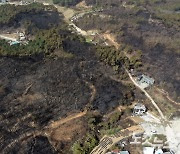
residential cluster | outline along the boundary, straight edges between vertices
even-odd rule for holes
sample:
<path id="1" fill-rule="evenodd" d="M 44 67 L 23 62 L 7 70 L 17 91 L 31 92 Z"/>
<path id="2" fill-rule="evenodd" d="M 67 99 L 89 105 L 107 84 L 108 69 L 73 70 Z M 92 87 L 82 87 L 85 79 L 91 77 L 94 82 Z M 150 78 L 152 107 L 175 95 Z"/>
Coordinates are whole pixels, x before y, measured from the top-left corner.
<path id="1" fill-rule="evenodd" d="M 31 2 L 35 2 L 35 0 L 31 0 L 33 1 L 29 0 L 23 1 L 25 0 L 21 1 L 17 1 L 7 0 L 0 0 L 0 5 L 7 4 L 21 5 L 27 5 L 33 3 Z"/>
<path id="2" fill-rule="evenodd" d="M 128 145 L 141 145 L 143 150 L 142 154 L 175 154 L 170 148 L 169 150 L 168 144 L 166 147 L 166 141 L 158 139 L 157 137 L 154 137 L 154 140 L 148 145 L 144 144 L 147 143 L 145 138 L 147 134 L 145 133 L 147 132 L 141 132 L 139 133 L 134 133 L 136 134 L 132 135 L 132 138 L 123 139 L 116 143 L 116 149 L 113 149 L 113 150 L 106 153 L 107 154 L 133 154 L 129 151 L 128 150 Z M 145 116 L 149 113 L 147 113 L 147 108 L 144 104 L 138 103 L 136 104 L 135 104 L 133 109 L 132 112 L 132 116 L 135 117 L 140 117 Z M 152 132 L 152 136 L 156 136 L 157 132 L 155 130 Z M 125 150 L 122 150 L 123 149 Z"/>
<path id="3" fill-rule="evenodd" d="M 12 47 L 12 45 L 23 44 L 25 45 L 28 44 L 28 39 L 25 33 L 26 32 L 19 32 L 13 33 L 7 32 L 6 34 L 2 34 L 0 35 L 0 39 L 4 39 L 4 40 L 8 41 L 8 42 Z"/>
<path id="4" fill-rule="evenodd" d="M 26 33 L 21 32 L 17 32 L 18 37 L 16 37 L 18 38 L 14 40 L 10 40 L 9 43 L 10 45 L 23 44 L 28 44 L 27 38 L 25 34 Z"/>
<path id="5" fill-rule="evenodd" d="M 143 150 L 143 154 L 175 154 L 173 151 L 169 150 L 168 151 L 166 150 L 160 149 L 156 149 L 153 147 L 144 147 Z M 105 154 L 132 154 L 128 151 L 121 151 L 117 149 L 115 150 L 110 151 L 112 152 L 108 152 Z"/>

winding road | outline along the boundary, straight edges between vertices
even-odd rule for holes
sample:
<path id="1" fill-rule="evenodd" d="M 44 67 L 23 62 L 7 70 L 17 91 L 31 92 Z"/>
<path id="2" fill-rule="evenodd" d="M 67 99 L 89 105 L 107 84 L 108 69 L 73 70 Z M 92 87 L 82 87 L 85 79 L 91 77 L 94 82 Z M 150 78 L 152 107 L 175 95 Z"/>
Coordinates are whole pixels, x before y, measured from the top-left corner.
<path id="1" fill-rule="evenodd" d="M 165 120 L 166 119 L 164 115 L 161 110 L 153 99 L 148 93 L 145 89 L 141 88 L 139 85 L 132 76 L 126 68 L 125 69 L 129 77 L 135 86 L 139 88 L 143 93 L 144 91 L 144 93 L 149 100 L 150 100 L 153 105 L 157 110 L 163 120 Z"/>
<path id="2" fill-rule="evenodd" d="M 148 93 L 145 89 L 141 88 L 129 72 L 125 67 L 124 68 L 133 84 L 140 90 L 141 90 L 150 101 L 154 107 L 155 107 L 159 114 L 161 118 L 162 124 L 163 126 L 165 121 L 166 123 L 167 121 L 167 120 L 164 115 L 160 108 L 159 108 L 157 104 L 154 100 Z M 169 146 L 178 154 L 180 153 L 179 149 L 180 141 L 176 140 L 176 135 L 173 130 L 172 126 L 169 123 L 166 127 L 165 125 L 164 127 L 167 133 L 166 135 L 169 142 Z M 58 121 L 51 124 L 50 125 L 51 128 L 56 128 L 60 125 L 67 121 L 72 120 L 75 118 L 81 117 L 82 115 L 86 114 L 86 110 L 85 112 L 80 113 L 73 117 L 68 117 L 63 120 L 63 119 Z M 69 25 L 73 26 L 75 30 L 83 35 L 85 35 L 87 32 L 78 27 L 72 22 L 69 19 L 72 17 L 73 16 L 69 16 L 68 20 Z M 17 140 L 22 140 L 27 137 L 27 138 L 36 135 L 34 134 L 39 134 L 38 130 L 37 132 L 35 132 L 27 133 L 24 137 L 23 135 Z M 108 40 L 110 40 L 115 47 L 118 48 L 118 45 L 116 41 L 111 39 L 108 34 Z M 10 147 L 16 143 L 18 141 L 16 140 L 15 140 L 7 146 L 4 150 L 8 149 Z M 65 12 L 64 12 L 59 9 L 57 10 L 65 15 L 63 16 L 66 16 Z M 57 7 L 55 4 L 54 6 L 57 8 Z M 95 90 L 94 92 L 91 93 L 95 93 Z M 47 3 L 46 5 L 48 5 Z M 93 99 L 92 97 L 91 99 Z"/>
<path id="3" fill-rule="evenodd" d="M 157 110 L 163 120 L 165 120 L 166 119 L 164 115 L 161 110 L 153 99 L 148 93 L 148 92 L 139 85 L 132 76 L 129 72 L 125 67 L 126 66 L 123 66 L 130 79 L 136 87 L 142 91 L 151 102 L 153 105 Z M 111 35 L 106 35 L 108 34 L 104 35 L 106 38 L 107 39 L 117 48 L 115 49 L 118 49 L 120 45 L 119 45 Z"/>
<path id="4" fill-rule="evenodd" d="M 180 141 L 177 140 L 176 137 L 175 131 L 173 129 L 171 125 L 164 115 L 163 113 L 157 104 L 147 91 L 141 87 L 140 86 L 135 80 L 130 73 L 125 67 L 124 65 L 124 68 L 133 84 L 140 90 L 141 90 L 150 101 L 155 108 L 158 112 L 161 118 L 158 120 L 160 120 L 162 125 L 163 125 L 166 132 L 167 139 L 169 144 L 170 149 L 172 149 L 178 154 L 180 154 L 179 152 L 180 149 L 179 144 L 180 146 Z M 115 38 L 111 38 L 111 36 L 106 34 L 105 36 L 117 49 L 119 48 L 119 44 L 113 39 Z M 79 33 L 82 35 L 85 35 L 86 32 L 80 28 L 76 26 L 73 22 L 70 21 L 70 25 L 72 25 L 77 31 Z M 168 123 L 166 126 L 165 123 Z M 61 13 L 63 13 L 62 11 Z"/>
<path id="5" fill-rule="evenodd" d="M 163 89 L 156 88 L 164 95 L 165 95 L 166 98 L 173 103 L 177 105 L 180 105 L 180 102 L 177 102 L 175 101 L 170 97 L 168 92 Z"/>

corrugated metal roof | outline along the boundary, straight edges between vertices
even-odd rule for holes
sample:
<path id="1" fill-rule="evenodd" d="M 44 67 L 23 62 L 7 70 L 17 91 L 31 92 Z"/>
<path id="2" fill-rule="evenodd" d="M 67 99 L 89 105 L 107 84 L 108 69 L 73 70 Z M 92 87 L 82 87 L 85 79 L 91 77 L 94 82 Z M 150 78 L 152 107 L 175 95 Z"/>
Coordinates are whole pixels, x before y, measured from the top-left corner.
<path id="1" fill-rule="evenodd" d="M 20 42 L 18 41 L 14 41 L 9 44 L 12 45 L 20 44 Z"/>
<path id="2" fill-rule="evenodd" d="M 120 151 L 120 154 L 129 154 L 129 152 L 127 151 Z"/>
<path id="3" fill-rule="evenodd" d="M 149 77 L 145 75 L 142 75 L 142 79 L 140 79 L 146 82 L 149 82 L 154 83 L 154 79 Z"/>

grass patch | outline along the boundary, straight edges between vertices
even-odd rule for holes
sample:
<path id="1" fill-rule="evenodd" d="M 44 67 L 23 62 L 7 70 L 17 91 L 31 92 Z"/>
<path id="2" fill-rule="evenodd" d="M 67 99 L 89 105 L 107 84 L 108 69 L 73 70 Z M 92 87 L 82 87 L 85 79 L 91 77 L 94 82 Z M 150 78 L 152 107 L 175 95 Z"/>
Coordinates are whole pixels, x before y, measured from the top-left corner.
<path id="1" fill-rule="evenodd" d="M 52 54 L 53 57 L 54 55 L 61 58 L 73 58 L 74 56 L 74 54 L 66 52 L 62 50 L 57 50 L 59 51 L 56 51 L 53 53 Z"/>
<path id="2" fill-rule="evenodd" d="M 91 43 L 93 41 L 91 37 L 89 35 L 87 38 L 86 36 L 86 41 L 87 43 Z"/>
<path id="3" fill-rule="evenodd" d="M 161 134 L 153 134 L 149 140 L 150 143 L 153 143 L 155 138 L 159 139 L 157 140 L 162 140 L 163 142 L 167 141 L 167 139 L 165 135 Z"/>
<path id="4" fill-rule="evenodd" d="M 101 130 L 101 134 L 102 136 L 107 135 L 112 135 L 120 131 L 122 129 L 119 127 L 115 127 L 117 128 L 113 128 L 105 130 Z"/>

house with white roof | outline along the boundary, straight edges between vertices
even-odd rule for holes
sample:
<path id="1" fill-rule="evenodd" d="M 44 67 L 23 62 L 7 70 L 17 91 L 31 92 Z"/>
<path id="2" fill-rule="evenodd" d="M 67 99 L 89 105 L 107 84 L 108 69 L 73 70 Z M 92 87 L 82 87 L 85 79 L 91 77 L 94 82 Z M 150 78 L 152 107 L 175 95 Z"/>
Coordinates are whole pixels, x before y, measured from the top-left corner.
<path id="1" fill-rule="evenodd" d="M 153 147 L 144 147 L 143 150 L 143 154 L 154 154 L 155 148 Z"/>

